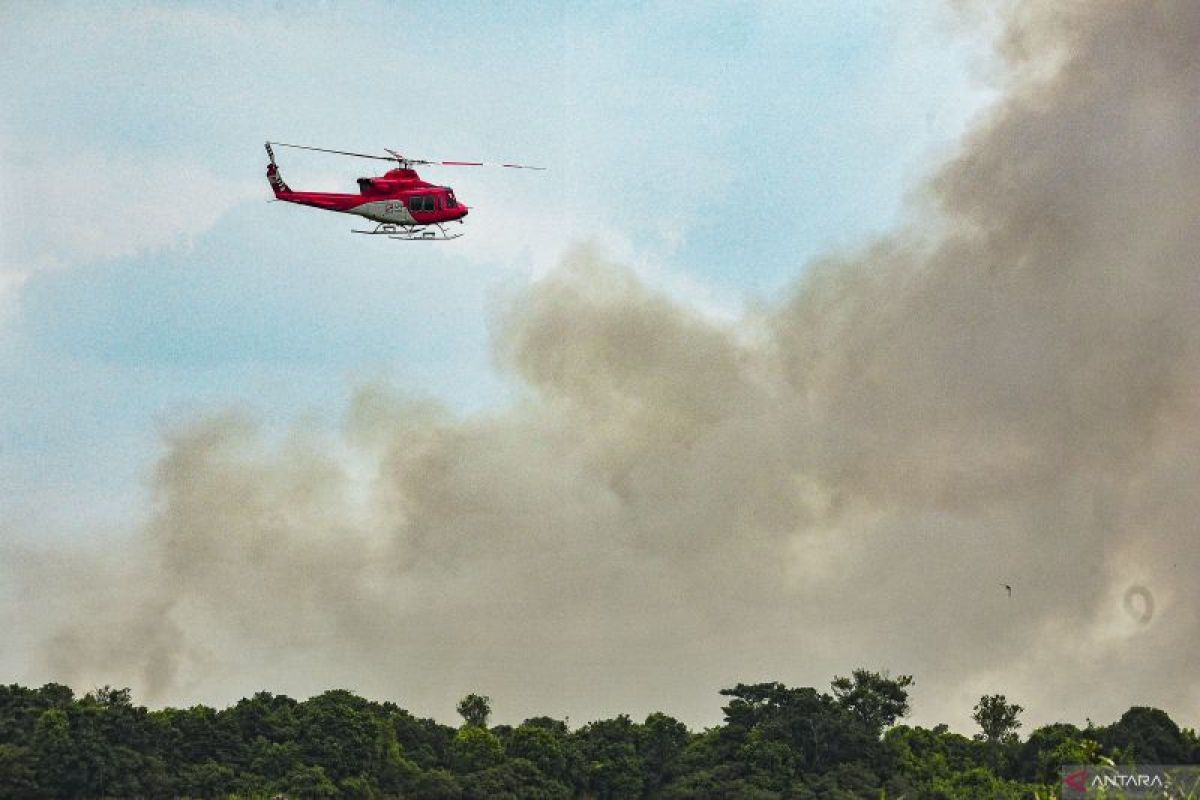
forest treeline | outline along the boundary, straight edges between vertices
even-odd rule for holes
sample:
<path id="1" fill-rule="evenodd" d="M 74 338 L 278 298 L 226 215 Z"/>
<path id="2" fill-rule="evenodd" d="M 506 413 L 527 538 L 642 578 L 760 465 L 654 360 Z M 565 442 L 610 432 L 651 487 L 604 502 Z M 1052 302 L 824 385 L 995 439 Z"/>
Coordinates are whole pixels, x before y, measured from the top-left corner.
<path id="1" fill-rule="evenodd" d="M 134 704 L 128 689 L 102 688 L 77 698 L 68 687 L 51 683 L 36 689 L 13 685 L 0 687 L 0 798 L 420 798 L 424 799 L 689 798 L 837 798 L 908 798 L 951 799 L 1057 797 L 1060 765 L 1080 763 L 1200 764 L 1200 743 L 1194 730 L 1182 729 L 1162 710 L 1135 706 L 1110 725 L 1056 723 L 1020 735 L 1022 708 L 998 694 L 982 697 L 973 712 L 979 731 L 968 737 L 940 725 L 930 728 L 897 724 L 908 712 L 909 677 L 856 669 L 849 677 L 835 677 L 828 692 L 773 683 L 742 684 L 722 691 L 724 723 L 696 733 L 665 713 L 655 713 L 638 723 L 625 714 L 572 729 L 562 720 L 536 716 L 516 726 L 489 724 L 489 698 L 469 693 L 458 705 L 464 723 L 458 728 L 416 717 L 392 702 L 374 702 L 344 690 L 330 690 L 303 702 L 263 691 L 222 710 L 204 706 L 151 710 Z"/>

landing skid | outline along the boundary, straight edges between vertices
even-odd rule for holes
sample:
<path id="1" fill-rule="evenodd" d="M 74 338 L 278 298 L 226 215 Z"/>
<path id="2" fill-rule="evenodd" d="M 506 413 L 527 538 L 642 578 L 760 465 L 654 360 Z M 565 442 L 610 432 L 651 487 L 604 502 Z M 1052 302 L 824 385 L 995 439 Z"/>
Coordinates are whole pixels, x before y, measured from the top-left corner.
<path id="1" fill-rule="evenodd" d="M 447 233 L 442 223 L 434 223 L 430 225 L 400 225 L 389 223 L 380 223 L 372 230 L 353 230 L 351 232 L 368 235 L 385 235 L 392 239 L 410 241 L 443 241 L 455 239 L 461 237 L 462 233 Z"/>

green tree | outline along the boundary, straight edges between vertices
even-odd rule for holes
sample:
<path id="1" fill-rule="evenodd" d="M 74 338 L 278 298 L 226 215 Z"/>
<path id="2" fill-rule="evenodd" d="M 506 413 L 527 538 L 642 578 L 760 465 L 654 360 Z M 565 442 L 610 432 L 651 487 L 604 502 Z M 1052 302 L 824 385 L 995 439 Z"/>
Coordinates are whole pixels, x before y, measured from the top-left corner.
<path id="1" fill-rule="evenodd" d="M 1183 728 L 1182 733 L 1185 740 L 1187 749 L 1190 754 L 1188 758 L 1184 763 L 1191 764 L 1200 764 L 1200 736 L 1198 736 L 1196 730 L 1192 728 Z"/>
<path id="2" fill-rule="evenodd" d="M 305 763 L 320 766 L 335 784 L 347 778 L 368 773 L 380 762 L 379 743 L 383 721 L 372 703 L 346 690 L 331 690 L 316 696 L 301 704 L 297 710 L 298 730 L 297 741 Z"/>
<path id="3" fill-rule="evenodd" d="M 525 720 L 521 725 L 525 727 L 534 727 L 544 729 L 558 736 L 566 737 L 570 732 L 569 728 L 564 721 L 545 716 L 537 716 Z"/>
<path id="4" fill-rule="evenodd" d="M 899 718 L 906 716 L 909 711 L 907 688 L 914 682 L 911 676 L 901 675 L 892 680 L 886 672 L 880 673 L 856 668 L 850 678 L 837 677 L 830 683 L 837 702 L 877 736 Z"/>
<path id="5" fill-rule="evenodd" d="M 1056 723 L 1035 729 L 1020 747 L 1017 759 L 1017 776 L 1023 780 L 1041 784 L 1057 784 L 1062 766 L 1066 764 L 1094 764 L 1099 762 L 1100 744 L 1093 738 L 1094 732 L 1080 730 L 1077 726 L 1067 723 Z"/>
<path id="6" fill-rule="evenodd" d="M 30 689 L 14 684 L 0 687 L 0 743 L 5 743 L 24 746 L 29 744 L 33 736 L 35 725 L 43 712 L 52 708 L 66 710 L 73 704 L 74 698 L 71 690 L 67 687 L 57 684 L 50 683 L 37 690 Z"/>
<path id="7" fill-rule="evenodd" d="M 583 760 L 585 774 L 583 779 L 587 790 L 598 800 L 622 800 L 626 798 L 637 798 L 642 795 L 644 782 L 644 764 L 638 753 L 642 731 L 626 714 L 613 719 L 596 721 L 588 724 L 573 735 Z"/>
<path id="8" fill-rule="evenodd" d="M 568 800 L 572 795 L 570 788 L 547 777 L 530 762 L 519 757 L 466 776 L 461 779 L 464 800 Z"/>
<path id="9" fill-rule="evenodd" d="M 1020 705 L 1008 703 L 1003 694 L 984 695 L 975 706 L 972 717 L 980 727 L 982 733 L 978 736 L 987 744 L 990 766 L 997 775 L 1009 775 L 1012 771 L 1011 764 L 1018 754 L 1019 742 L 1016 731 L 1022 726 L 1018 716 L 1024 710 Z"/>
<path id="10" fill-rule="evenodd" d="M 669 782 L 674 776 L 678 760 L 689 739 L 688 730 L 683 723 L 662 713 L 653 713 L 648 716 L 642 727 L 642 735 L 640 739 L 639 754 L 643 762 L 646 792 L 652 793 Z"/>
<path id="11" fill-rule="evenodd" d="M 929 800 L 978 800 L 983 797 L 992 800 L 1025 800 L 1029 795 L 1028 789 L 1018 784 L 998 778 L 993 772 L 984 767 L 976 767 L 965 771 L 955 772 L 946 778 L 937 780 L 927 793 L 921 796 Z"/>
<path id="12" fill-rule="evenodd" d="M 968 739 L 940 725 L 930 729 L 895 724 L 907 709 L 908 678 L 859 670 L 831 681 L 832 694 L 775 683 L 740 684 L 721 693 L 727 700 L 724 724 L 694 735 L 669 715 L 651 714 L 639 725 L 625 715 L 589 724 L 573 732 L 561 721 L 535 716 L 516 728 L 469 724 L 488 720 L 487 697 L 464 698 L 464 725 L 458 729 L 415 717 L 392 703 L 374 703 L 342 690 L 326 692 L 303 703 L 261 692 L 220 712 L 202 706 L 151 712 L 133 703 L 128 690 L 104 687 L 75 700 L 69 689 L 52 684 L 37 690 L 0 685 L 0 796 L 36 800 L 111 797 L 265 797 L 278 792 L 297 797 L 428 798 L 432 800 L 565 800 L 568 796 L 602 800 L 846 800 L 902 796 L 935 800 L 1027 797 L 1053 787 L 1061 763 L 1095 763 L 1106 753 L 1119 758 L 1181 763 L 1200 759 L 1200 744 L 1192 730 L 1182 730 L 1161 710 L 1136 706 L 1107 728 L 1058 724 L 1037 728 L 1023 744 L 1016 736 L 1022 709 L 999 694 L 982 697 L 973 712 L 982 733 Z"/>
<path id="13" fill-rule="evenodd" d="M 253 779 L 263 782 L 277 782 L 281 780 L 295 768 L 303 765 L 300 747 L 297 742 L 291 741 L 276 743 L 259 736 L 249 743 L 245 750 L 245 769 Z"/>
<path id="14" fill-rule="evenodd" d="M 741 684 L 720 694 L 734 698 L 724 709 L 727 723 L 721 737 L 724 760 L 736 760 L 735 751 L 744 747 L 743 755 L 753 754 L 761 765 L 762 749 L 757 742 L 774 742 L 784 744 L 790 750 L 790 758 L 779 766 L 792 770 L 792 775 L 781 773 L 775 776 L 773 785 L 783 785 L 801 773 L 824 771 L 838 764 L 859 761 L 871 763 L 883 757 L 883 748 L 875 733 L 831 696 L 809 687 L 789 688 L 776 682 L 750 685 Z"/>
<path id="15" fill-rule="evenodd" d="M 564 737 L 556 735 L 545 728 L 527 724 L 522 724 L 513 731 L 504 748 L 509 759 L 518 758 L 528 760 L 543 774 L 554 779 L 564 781 L 569 780 L 567 755 Z"/>
<path id="16" fill-rule="evenodd" d="M 294 768 L 285 779 L 282 787 L 285 793 L 307 800 L 319 800 L 323 798 L 335 798 L 341 795 L 336 785 L 329 777 L 321 766 L 313 765 L 306 765 Z"/>
<path id="17" fill-rule="evenodd" d="M 429 719 L 418 719 L 408 712 L 389 703 L 383 703 L 382 707 L 401 747 L 405 756 L 423 770 L 428 770 L 448 764 L 450 745 L 456 732 L 454 728 L 441 724 Z"/>
<path id="18" fill-rule="evenodd" d="M 456 773 L 463 774 L 474 772 L 496 766 L 503 761 L 504 754 L 502 742 L 496 736 L 485 728 L 473 725 L 464 725 L 455 735 L 450 747 L 450 763 Z"/>
<path id="19" fill-rule="evenodd" d="M 297 701 L 284 695 L 274 695 L 268 692 L 257 692 L 250 698 L 243 698 L 232 707 L 221 712 L 221 723 L 242 742 L 251 742 L 260 737 L 270 742 L 283 742 L 295 739 L 298 733 L 300 705 Z"/>
<path id="20" fill-rule="evenodd" d="M 1185 734 L 1166 712 L 1156 708 L 1135 706 L 1124 713 L 1119 720 L 1101 732 L 1101 742 L 1112 752 L 1119 753 L 1122 761 L 1164 764 L 1175 764 L 1188 763 L 1192 757 L 1192 746 Z"/>
<path id="21" fill-rule="evenodd" d="M 87 771 L 77 758 L 67 712 L 57 708 L 44 711 L 37 721 L 32 740 L 32 748 L 38 784 L 41 789 L 55 797 L 70 798 L 88 793 L 92 788 Z"/>
<path id="22" fill-rule="evenodd" d="M 884 742 L 889 756 L 890 772 L 900 780 L 889 794 L 923 794 L 938 781 L 986 764 L 986 754 L 981 748 L 981 743 L 951 731 L 943 724 L 930 729 L 900 725 L 889 729 L 884 736 Z"/>
<path id="23" fill-rule="evenodd" d="M 23 798 L 36 797 L 38 785 L 35 756 L 30 748 L 4 743 L 0 747 L 0 797 Z"/>
<path id="24" fill-rule="evenodd" d="M 166 767 L 151 735 L 152 727 L 146 708 L 133 705 L 130 689 L 104 686 L 86 695 L 68 712 L 78 757 L 86 766 L 92 790 L 98 794 L 121 797 L 141 796 L 156 791 L 166 779 Z"/>
<path id="25" fill-rule="evenodd" d="M 489 697 L 472 693 L 465 696 L 457 705 L 457 711 L 463 718 L 466 725 L 486 728 L 488 719 L 491 713 L 490 701 Z"/>
<path id="26" fill-rule="evenodd" d="M 1007 703 L 1004 694 L 984 695 L 975 706 L 972 717 L 981 728 L 983 739 L 991 743 L 997 743 L 1012 740 L 1016 735 L 1016 731 L 1022 726 L 1018 716 L 1025 710 L 1020 705 Z"/>
<path id="27" fill-rule="evenodd" d="M 434 769 L 417 774 L 411 784 L 411 791 L 406 795 L 424 800 L 459 800 L 462 796 L 462 788 L 458 779 L 451 773 L 443 769 Z"/>
<path id="28" fill-rule="evenodd" d="M 414 779 L 420 771 L 418 767 L 404 756 L 403 749 L 397 740 L 395 729 L 390 725 L 383 723 L 378 726 L 378 730 L 373 761 L 370 765 L 370 772 L 379 788 L 386 793 L 397 794 Z"/>
<path id="29" fill-rule="evenodd" d="M 867 765 L 851 762 L 839 765 L 823 773 L 806 775 L 802 785 L 811 791 L 813 797 L 823 800 L 857 800 L 857 798 L 876 798 L 880 796 L 879 779 Z M 804 798 L 804 791 L 798 787 L 795 793 Z"/>
<path id="30" fill-rule="evenodd" d="M 212 798 L 225 797 L 234 792 L 237 787 L 237 774 L 234 768 L 228 765 L 219 764 L 213 761 L 207 761 L 201 764 L 189 764 L 180 770 L 176 784 L 176 789 L 183 797 Z"/>

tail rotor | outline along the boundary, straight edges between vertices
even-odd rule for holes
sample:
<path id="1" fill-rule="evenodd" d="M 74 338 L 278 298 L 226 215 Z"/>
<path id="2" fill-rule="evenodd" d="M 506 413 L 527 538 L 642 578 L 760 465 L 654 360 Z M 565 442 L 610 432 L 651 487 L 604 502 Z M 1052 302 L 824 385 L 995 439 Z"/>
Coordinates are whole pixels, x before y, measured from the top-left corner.
<path id="1" fill-rule="evenodd" d="M 268 180 L 275 195 L 278 198 L 283 194 L 291 193 L 290 187 L 284 182 L 279 172 L 270 142 L 266 142 L 265 147 L 269 158 L 269 162 L 266 173 Z"/>

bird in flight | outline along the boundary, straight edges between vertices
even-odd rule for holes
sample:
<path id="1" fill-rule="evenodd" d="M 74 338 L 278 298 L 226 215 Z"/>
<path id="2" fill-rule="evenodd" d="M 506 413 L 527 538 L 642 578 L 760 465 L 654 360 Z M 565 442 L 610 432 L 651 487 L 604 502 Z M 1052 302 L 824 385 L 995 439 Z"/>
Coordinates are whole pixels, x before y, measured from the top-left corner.
<path id="1" fill-rule="evenodd" d="M 1006 590 L 1008 597 L 1011 597 L 1012 592 L 1012 588 L 1011 585 L 1007 584 L 1001 584 Z"/>

